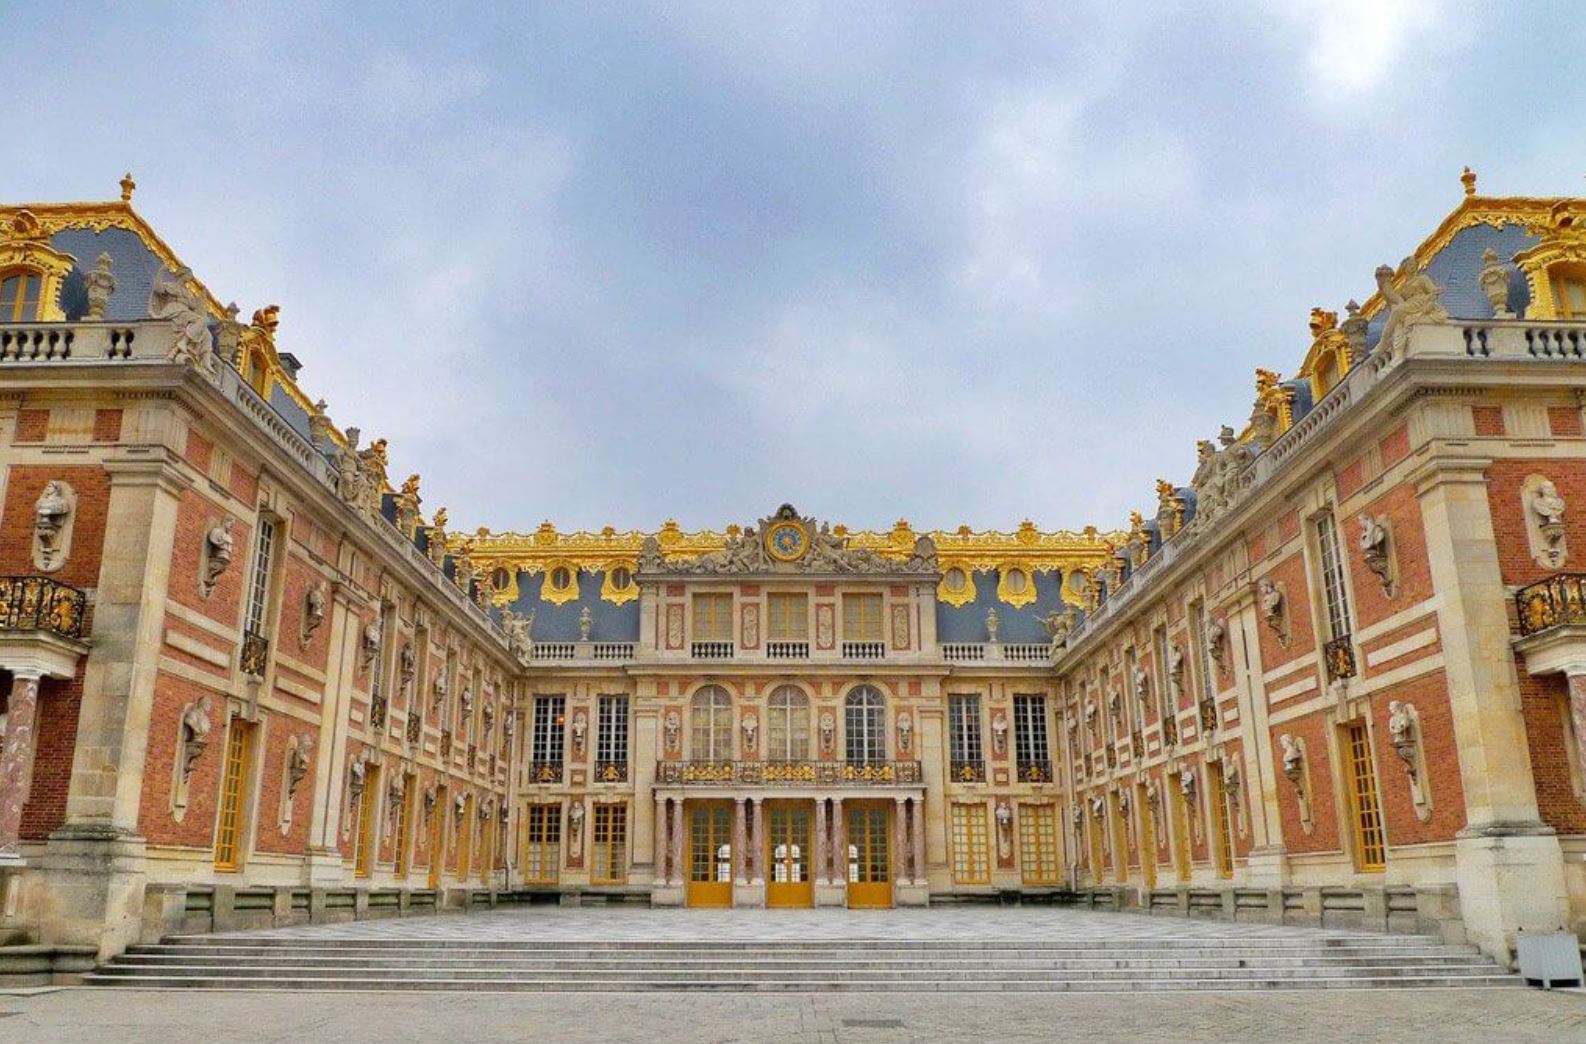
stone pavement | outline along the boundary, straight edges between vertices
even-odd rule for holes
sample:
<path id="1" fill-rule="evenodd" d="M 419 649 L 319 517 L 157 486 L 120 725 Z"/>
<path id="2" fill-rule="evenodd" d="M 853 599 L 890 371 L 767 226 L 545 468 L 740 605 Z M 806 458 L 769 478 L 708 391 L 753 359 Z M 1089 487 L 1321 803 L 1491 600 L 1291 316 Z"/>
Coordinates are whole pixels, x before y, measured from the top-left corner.
<path id="1" fill-rule="evenodd" d="M 364 921 L 229 933 L 224 938 L 261 937 L 346 940 L 399 939 L 506 941 L 708 941 L 712 942 L 798 940 L 984 940 L 1033 939 L 1082 943 L 1126 936 L 1134 940 L 1175 939 L 1328 938 L 1351 933 L 1303 928 L 1040 906 L 1008 907 L 970 905 L 888 910 L 808 909 L 801 910 L 592 907 L 570 908 L 547 905 L 503 908 L 486 912 Z"/>
<path id="2" fill-rule="evenodd" d="M 806 1044 L 886 1044 L 909 1041 L 1081 1041 L 1090 1044 L 1192 1040 L 1198 1043 L 1264 1041 L 1305 1044 L 1435 1041 L 1441 1044 L 1586 1042 L 1586 995 L 1578 991 L 1484 990 L 1343 991 L 1113 995 L 866 995 L 622 994 L 594 997 L 569 994 L 248 993 L 191 991 L 119 991 L 79 988 L 26 997 L 0 995 L 0 1044 L 89 1041 L 98 1044 L 198 1044 L 306 1041 L 452 1042 L 549 1041 L 559 1044 L 653 1044 L 672 1040 Z"/>

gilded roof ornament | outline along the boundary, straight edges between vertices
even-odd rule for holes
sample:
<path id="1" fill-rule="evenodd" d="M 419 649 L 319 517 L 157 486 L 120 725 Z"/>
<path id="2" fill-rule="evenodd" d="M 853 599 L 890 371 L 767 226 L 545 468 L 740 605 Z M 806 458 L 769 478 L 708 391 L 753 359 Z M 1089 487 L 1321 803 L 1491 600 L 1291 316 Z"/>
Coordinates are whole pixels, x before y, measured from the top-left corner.
<path id="1" fill-rule="evenodd" d="M 136 188 L 136 183 L 131 172 L 129 171 L 124 174 L 119 183 L 120 189 L 120 197 L 122 202 L 128 204 L 132 202 L 134 192 Z"/>
<path id="2" fill-rule="evenodd" d="M 1463 188 L 1465 197 L 1473 197 L 1476 193 L 1477 181 L 1477 175 L 1469 166 L 1465 166 L 1462 171 L 1460 178 Z"/>

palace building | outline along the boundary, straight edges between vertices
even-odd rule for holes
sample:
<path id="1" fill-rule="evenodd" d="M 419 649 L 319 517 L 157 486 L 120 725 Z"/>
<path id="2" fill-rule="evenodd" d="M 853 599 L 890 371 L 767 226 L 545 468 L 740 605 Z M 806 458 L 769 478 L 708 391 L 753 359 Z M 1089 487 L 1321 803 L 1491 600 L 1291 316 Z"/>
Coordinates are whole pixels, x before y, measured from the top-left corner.
<path id="1" fill-rule="evenodd" d="M 399 915 L 518 901 L 629 901 L 686 907 L 898 906 L 981 900 L 1082 902 L 1182 915 L 1439 932 L 1509 960 L 1519 929 L 1586 929 L 1586 570 L 1586 199 L 1485 197 L 1467 170 L 1459 204 L 1400 265 L 1379 267 L 1362 304 L 1313 312 L 1288 376 L 1257 370 L 1250 416 L 1200 444 L 1195 473 L 1159 481 L 1149 509 L 1115 530 L 846 529 L 838 505 L 746 505 L 758 520 L 692 533 L 669 521 L 648 532 L 451 531 L 379 439 L 367 445 L 307 390 L 278 309 L 226 306 L 133 209 L 130 174 L 115 201 L 0 206 L 0 932 L 105 957 L 170 932 Z"/>

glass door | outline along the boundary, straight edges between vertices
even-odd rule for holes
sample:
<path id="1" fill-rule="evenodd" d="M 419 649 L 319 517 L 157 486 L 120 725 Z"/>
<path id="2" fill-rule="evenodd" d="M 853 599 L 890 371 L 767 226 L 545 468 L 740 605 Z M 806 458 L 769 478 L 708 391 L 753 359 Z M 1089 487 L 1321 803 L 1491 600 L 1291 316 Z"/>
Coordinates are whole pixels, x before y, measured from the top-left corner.
<path id="1" fill-rule="evenodd" d="M 890 831 L 891 804 L 862 804 L 850 806 L 845 803 L 845 810 L 848 850 L 848 906 L 878 908 L 891 907 L 893 902 L 891 870 Z"/>
<path id="2" fill-rule="evenodd" d="M 806 803 L 775 803 L 767 805 L 768 865 L 770 869 L 766 900 L 769 907 L 808 907 L 813 905 L 813 892 L 810 874 L 811 846 L 811 807 Z"/>
<path id="3" fill-rule="evenodd" d="M 733 864 L 732 842 L 733 812 L 731 802 L 690 802 L 688 811 L 689 825 L 689 878 L 687 888 L 687 905 L 701 907 L 728 907 L 732 906 Z"/>

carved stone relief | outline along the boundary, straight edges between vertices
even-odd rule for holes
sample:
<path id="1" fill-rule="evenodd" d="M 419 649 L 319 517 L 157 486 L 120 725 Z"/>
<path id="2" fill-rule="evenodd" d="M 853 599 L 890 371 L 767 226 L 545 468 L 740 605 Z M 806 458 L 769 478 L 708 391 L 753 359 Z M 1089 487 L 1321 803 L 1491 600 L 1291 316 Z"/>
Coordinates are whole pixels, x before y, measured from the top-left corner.
<path id="1" fill-rule="evenodd" d="M 326 618 L 329 596 L 329 584 L 322 579 L 305 593 L 303 620 L 300 636 L 300 645 L 306 647 Z"/>
<path id="2" fill-rule="evenodd" d="M 179 719 L 176 757 L 174 761 L 175 771 L 171 799 L 171 814 L 178 823 L 182 821 L 188 806 L 189 785 L 194 768 L 208 746 L 210 733 L 213 727 L 210 717 L 210 698 L 206 695 L 186 705 Z"/>
<path id="3" fill-rule="evenodd" d="M 219 579 L 229 568 L 232 563 L 235 550 L 234 519 L 228 516 L 211 525 L 206 531 L 201 551 L 200 592 L 205 599 L 211 596 Z"/>
<path id="4" fill-rule="evenodd" d="M 1258 583 L 1258 600 L 1262 619 L 1278 638 L 1280 645 L 1287 647 L 1289 640 L 1289 629 L 1286 594 L 1282 584 L 1264 576 Z"/>
<path id="5" fill-rule="evenodd" d="M 1286 733 L 1279 736 L 1283 774 L 1295 788 L 1298 801 L 1302 831 L 1308 835 L 1313 832 L 1314 826 L 1310 794 L 1309 773 L 1303 740 Z"/>
<path id="6" fill-rule="evenodd" d="M 1375 517 L 1362 511 L 1357 518 L 1360 532 L 1358 543 L 1365 565 L 1377 578 L 1385 595 L 1392 598 L 1395 588 L 1395 573 L 1391 545 L 1389 522 L 1385 517 Z"/>
<path id="7" fill-rule="evenodd" d="M 1419 714 L 1413 703 L 1394 700 L 1388 704 L 1388 726 L 1390 743 L 1406 769 L 1412 802 L 1418 818 L 1423 822 L 1430 821 L 1432 810 L 1431 796 L 1426 785 L 1427 778 L 1424 749 L 1421 740 Z"/>
<path id="8" fill-rule="evenodd" d="M 42 572 L 52 572 L 61 568 L 69 557 L 71 536 L 75 517 L 76 495 L 71 486 L 60 480 L 47 481 L 35 505 L 33 553 L 34 565 Z"/>

